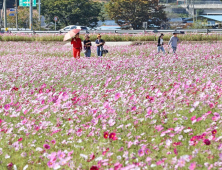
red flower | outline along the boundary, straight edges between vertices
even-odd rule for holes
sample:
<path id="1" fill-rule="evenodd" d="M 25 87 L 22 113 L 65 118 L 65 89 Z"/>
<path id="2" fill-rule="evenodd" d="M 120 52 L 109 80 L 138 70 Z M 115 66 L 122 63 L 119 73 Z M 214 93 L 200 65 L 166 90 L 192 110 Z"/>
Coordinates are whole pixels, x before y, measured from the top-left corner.
<path id="1" fill-rule="evenodd" d="M 109 134 L 109 139 L 116 140 L 117 139 L 116 134 L 112 132 L 112 133 Z"/>
<path id="2" fill-rule="evenodd" d="M 108 132 L 104 132 L 104 135 L 103 135 L 105 139 L 107 139 L 109 135 L 109 133 Z"/>
<path id="3" fill-rule="evenodd" d="M 96 166 L 93 166 L 89 169 L 92 170 L 98 170 L 100 169 Z"/>
<path id="4" fill-rule="evenodd" d="M 206 145 L 210 145 L 211 143 L 209 139 L 205 139 L 204 142 Z"/>
<path id="5" fill-rule="evenodd" d="M 18 91 L 18 88 L 17 87 L 13 87 L 12 90 L 17 91 Z"/>
<path id="6" fill-rule="evenodd" d="M 212 131 L 212 135 L 214 135 L 218 132 L 217 131 L 216 129 Z"/>
<path id="7" fill-rule="evenodd" d="M 19 138 L 18 140 L 19 142 L 23 140 L 23 138 Z"/>

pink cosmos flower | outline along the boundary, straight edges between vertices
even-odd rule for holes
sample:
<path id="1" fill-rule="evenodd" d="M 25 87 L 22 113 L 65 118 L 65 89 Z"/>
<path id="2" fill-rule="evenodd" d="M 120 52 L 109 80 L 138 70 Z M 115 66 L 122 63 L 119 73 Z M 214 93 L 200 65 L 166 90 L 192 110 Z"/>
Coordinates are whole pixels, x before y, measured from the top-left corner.
<path id="1" fill-rule="evenodd" d="M 6 104 L 4 107 L 5 110 L 9 110 L 10 108 L 10 104 Z"/>
<path id="2" fill-rule="evenodd" d="M 147 114 L 149 117 L 152 113 L 152 109 L 147 109 Z"/>
<path id="3" fill-rule="evenodd" d="M 49 161 L 55 162 L 57 159 L 57 153 L 56 152 L 52 152 L 51 154 L 46 157 L 49 159 L 51 160 Z"/>
<path id="4" fill-rule="evenodd" d="M 49 160 L 47 164 L 49 168 L 53 168 L 53 167 L 55 163 L 56 162 L 50 161 Z"/>
<path id="5" fill-rule="evenodd" d="M 121 93 L 116 93 L 115 96 L 115 101 L 116 101 L 121 97 Z"/>
<path id="6" fill-rule="evenodd" d="M 150 162 L 152 159 L 153 158 L 147 157 L 146 160 L 146 162 Z"/>
<path id="7" fill-rule="evenodd" d="M 219 160 L 222 161 L 222 153 L 220 153 L 219 156 Z"/>
<path id="8" fill-rule="evenodd" d="M 186 162 L 184 162 L 186 161 L 182 158 L 178 160 L 178 166 L 180 167 L 184 167 Z"/>
<path id="9" fill-rule="evenodd" d="M 136 110 L 136 106 L 134 106 L 130 109 L 134 111 Z"/>
<path id="10" fill-rule="evenodd" d="M 202 117 L 198 117 L 197 119 L 197 123 L 198 122 L 202 120 Z"/>
<path id="11" fill-rule="evenodd" d="M 69 151 L 67 155 L 70 156 L 72 155 L 74 151 L 70 151 L 70 153 Z"/>
<path id="12" fill-rule="evenodd" d="M 58 151 L 57 155 L 60 160 L 64 158 L 66 157 L 64 156 L 66 156 L 64 152 L 60 151 Z"/>
<path id="13" fill-rule="evenodd" d="M 192 116 L 194 117 L 191 117 L 191 121 L 195 120 L 196 118 L 196 116 Z"/>
<path id="14" fill-rule="evenodd" d="M 141 149 L 139 149 L 138 154 L 140 157 L 144 156 L 144 151 Z"/>
<path id="15" fill-rule="evenodd" d="M 54 144 L 57 142 L 54 140 L 52 140 L 51 143 Z"/>
<path id="16" fill-rule="evenodd" d="M 48 150 L 49 148 L 50 150 L 50 145 L 46 144 L 44 144 L 43 147 Z"/>
<path id="17" fill-rule="evenodd" d="M 194 162 L 190 164 L 189 170 L 194 170 L 196 167 L 196 162 Z"/>

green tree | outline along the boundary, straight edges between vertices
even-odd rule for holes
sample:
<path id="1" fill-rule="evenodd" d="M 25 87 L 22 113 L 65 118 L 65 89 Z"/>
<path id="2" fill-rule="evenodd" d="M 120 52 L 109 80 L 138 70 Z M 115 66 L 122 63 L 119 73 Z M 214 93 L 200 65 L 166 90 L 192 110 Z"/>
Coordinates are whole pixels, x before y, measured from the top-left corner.
<path id="1" fill-rule="evenodd" d="M 99 15 L 99 20 L 104 21 L 106 20 L 110 20 L 110 18 L 107 12 L 106 11 L 105 4 L 107 3 L 102 2 L 101 5 L 102 3 L 101 7 L 101 11 Z"/>
<path id="2" fill-rule="evenodd" d="M 158 0 L 112 0 L 106 4 L 106 10 L 109 15 L 110 18 L 112 19 L 121 26 L 122 25 L 126 23 L 127 23 L 131 24 L 133 29 L 141 29 L 142 27 L 142 22 L 147 22 L 148 20 L 150 25 L 151 23 L 160 25 L 162 22 L 166 22 L 167 18 L 165 13 L 163 9 L 165 8 L 164 6 L 160 5 L 158 5 Z"/>
<path id="3" fill-rule="evenodd" d="M 91 27 L 95 27 L 97 24 L 99 15 L 101 10 L 101 6 L 99 2 L 94 2 L 91 0 L 43 0 L 45 1 L 41 1 L 41 15 L 44 15 L 47 21 L 50 22 L 54 22 L 53 17 L 58 16 L 60 24 L 67 26 L 68 25 L 83 25 Z"/>
<path id="4" fill-rule="evenodd" d="M 18 7 L 18 27 L 21 28 L 27 28 L 25 27 L 29 28 L 29 7 Z M 33 12 L 33 29 L 35 30 L 39 29 L 40 25 L 39 19 L 39 15 L 37 11 L 35 9 Z M 15 28 L 16 26 L 16 21 L 15 16 L 9 16 L 9 13 L 7 16 L 7 21 L 9 25 L 8 27 Z"/>

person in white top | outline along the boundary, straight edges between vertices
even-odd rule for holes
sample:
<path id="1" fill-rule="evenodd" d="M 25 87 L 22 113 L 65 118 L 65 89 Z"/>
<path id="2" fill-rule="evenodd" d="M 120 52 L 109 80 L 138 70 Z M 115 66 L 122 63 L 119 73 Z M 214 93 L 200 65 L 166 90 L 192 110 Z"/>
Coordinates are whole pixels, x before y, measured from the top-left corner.
<path id="1" fill-rule="evenodd" d="M 163 35 L 162 32 L 158 39 L 158 43 L 157 48 L 158 54 L 160 51 L 160 49 L 163 53 L 164 55 L 165 53 L 165 51 L 163 45 L 164 45 L 163 40 L 164 33 Z"/>

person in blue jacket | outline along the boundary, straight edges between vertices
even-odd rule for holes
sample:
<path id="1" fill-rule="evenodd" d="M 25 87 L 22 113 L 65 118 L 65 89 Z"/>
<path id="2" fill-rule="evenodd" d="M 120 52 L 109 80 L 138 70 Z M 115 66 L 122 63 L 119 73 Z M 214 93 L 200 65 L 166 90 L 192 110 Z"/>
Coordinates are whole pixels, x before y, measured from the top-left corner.
<path id="1" fill-rule="evenodd" d="M 178 39 L 177 34 L 178 33 L 174 32 L 172 37 L 171 37 L 169 42 L 168 45 L 172 45 L 171 46 L 173 50 L 174 55 L 176 53 L 177 45 L 178 41 L 179 43 L 179 37 Z"/>

